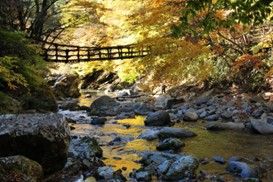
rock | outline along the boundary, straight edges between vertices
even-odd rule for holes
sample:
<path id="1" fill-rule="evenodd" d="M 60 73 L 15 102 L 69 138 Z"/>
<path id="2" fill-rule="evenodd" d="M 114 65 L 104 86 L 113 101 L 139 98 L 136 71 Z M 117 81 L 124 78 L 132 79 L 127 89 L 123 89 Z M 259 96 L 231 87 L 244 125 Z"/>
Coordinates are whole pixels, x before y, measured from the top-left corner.
<path id="1" fill-rule="evenodd" d="M 22 107 L 21 103 L 17 100 L 9 96 L 8 95 L 1 92 L 0 93 L 0 112 L 1 114 L 8 113 L 20 113 L 22 111 Z"/>
<path id="2" fill-rule="evenodd" d="M 121 170 L 115 171 L 111 168 L 113 167 L 103 166 L 105 167 L 99 167 L 97 171 L 98 171 L 99 179 L 101 179 L 109 181 L 114 181 L 112 182 L 116 181 L 121 182 L 126 181 L 126 178 L 122 175 L 122 171 Z"/>
<path id="3" fill-rule="evenodd" d="M 114 116 L 118 114 L 119 113 L 119 109 L 120 105 L 119 103 L 115 101 L 116 100 L 108 96 L 102 96 L 98 98 L 91 104 L 90 109 L 90 113 L 91 115 L 104 116 Z"/>
<path id="4" fill-rule="evenodd" d="M 66 110 L 76 111 L 81 109 L 79 105 L 78 104 L 78 100 L 76 99 L 69 99 L 71 100 L 66 100 L 58 103 L 60 103 L 59 105 L 59 109 Z"/>
<path id="5" fill-rule="evenodd" d="M 117 136 L 117 137 L 113 139 L 113 140 L 109 142 L 109 145 L 122 145 L 127 143 L 133 140 L 134 138 L 130 136 Z"/>
<path id="6" fill-rule="evenodd" d="M 106 118 L 102 117 L 92 117 L 92 119 L 90 123 L 90 124 L 95 125 L 104 125 L 107 120 Z"/>
<path id="7" fill-rule="evenodd" d="M 170 165 L 171 165 L 173 161 L 169 160 L 167 160 L 165 161 L 159 165 L 158 164 L 157 171 L 160 175 L 161 174 L 166 174 L 166 173 L 170 167 Z"/>
<path id="8" fill-rule="evenodd" d="M 248 164 L 244 162 L 235 161 L 232 161 L 228 162 L 227 170 L 230 172 L 235 174 L 236 175 L 240 176 L 242 178 L 253 178 L 257 177 L 257 174 L 255 170 L 251 168 Z"/>
<path id="9" fill-rule="evenodd" d="M 231 119 L 233 114 L 233 112 L 229 111 L 225 111 L 221 113 L 221 117 L 224 119 Z"/>
<path id="10" fill-rule="evenodd" d="M 262 134 L 266 135 L 267 134 L 273 134 L 273 117 L 269 117 L 264 114 L 261 119 L 256 119 L 252 118 L 250 119 L 251 121 L 251 125 L 254 130 L 259 133 Z"/>
<path id="11" fill-rule="evenodd" d="M 198 116 L 196 112 L 190 111 L 186 111 L 184 114 L 184 118 L 182 118 L 186 121 L 197 121 L 198 120 Z"/>
<path id="12" fill-rule="evenodd" d="M 58 107 L 57 106 L 55 95 L 53 93 L 52 89 L 50 88 L 46 85 L 40 85 L 39 87 L 35 87 L 31 89 L 29 94 L 25 94 L 24 93 L 23 98 L 20 99 L 22 104 L 23 110 L 36 110 L 36 111 L 45 113 L 46 112 L 57 112 Z"/>
<path id="13" fill-rule="evenodd" d="M 69 75 L 63 75 L 57 79 L 57 80 L 53 87 L 54 92 L 57 97 L 65 98 L 68 97 L 76 98 L 80 96 L 79 86 L 80 82 L 80 79 L 78 74 L 71 74 Z"/>
<path id="14" fill-rule="evenodd" d="M 134 106 L 134 110 L 135 114 L 140 115 L 145 115 L 149 114 L 149 113 L 154 111 L 152 107 L 147 104 L 143 103 L 139 103 Z"/>
<path id="15" fill-rule="evenodd" d="M 136 180 L 138 181 L 142 181 L 146 182 L 151 181 L 151 174 L 150 176 L 149 172 L 145 171 L 138 171 L 137 173 L 136 171 L 134 175 L 133 175 Z"/>
<path id="16" fill-rule="evenodd" d="M 210 115 L 206 117 L 205 116 L 205 120 L 210 121 L 217 121 L 219 119 L 219 115 L 217 114 L 214 114 Z"/>
<path id="17" fill-rule="evenodd" d="M 174 181 L 183 180 L 187 178 L 187 177 L 191 178 L 194 174 L 198 166 L 198 160 L 195 158 L 189 155 L 171 154 L 160 152 L 144 152 L 142 153 L 141 154 L 142 158 L 140 162 L 142 163 L 145 171 L 149 170 L 152 174 L 158 176 L 163 179 L 167 181 Z"/>
<path id="18" fill-rule="evenodd" d="M 225 159 L 223 157 L 219 156 L 216 156 L 212 157 L 213 161 L 218 162 L 216 163 L 224 164 L 225 163 Z"/>
<path id="19" fill-rule="evenodd" d="M 203 113 L 200 113 L 199 117 L 203 119 L 204 118 L 209 114 L 205 111 L 201 112 Z"/>
<path id="20" fill-rule="evenodd" d="M 158 138 L 159 130 L 155 129 L 147 129 L 143 131 L 140 136 L 138 136 L 139 139 L 152 140 L 156 139 Z"/>
<path id="21" fill-rule="evenodd" d="M 205 104 L 209 101 L 214 90 L 213 89 L 206 92 L 204 92 L 201 96 L 197 97 L 194 101 L 194 104 L 199 105 Z"/>
<path id="22" fill-rule="evenodd" d="M 181 156 L 180 158 L 170 165 L 170 166 L 165 176 L 163 176 L 164 179 L 171 180 L 176 180 L 183 179 L 187 178 L 190 179 L 194 176 L 195 172 L 195 171 L 198 167 L 198 160 L 194 158 L 191 156 Z"/>
<path id="23" fill-rule="evenodd" d="M 112 179 L 114 174 L 114 171 L 111 167 L 105 166 L 103 167 L 98 168 L 98 173 L 101 178 L 106 179 Z"/>
<path id="24" fill-rule="evenodd" d="M 146 126 L 166 126 L 171 124 L 170 116 L 168 112 L 162 111 L 158 111 L 153 113 L 148 114 L 148 115 L 145 120 L 144 122 Z"/>
<path id="25" fill-rule="evenodd" d="M 196 136 L 196 135 L 194 132 L 181 128 L 164 127 L 162 127 L 164 128 L 160 129 L 158 134 L 160 138 L 164 139 L 165 138 L 187 138 Z"/>
<path id="26" fill-rule="evenodd" d="M 92 72 L 83 77 L 82 80 L 81 89 L 93 88 L 94 87 L 94 85 L 96 89 L 96 86 L 95 85 L 98 85 L 95 83 L 97 79 L 98 79 L 101 74 L 103 74 L 103 70 L 98 70 L 94 69 L 93 71 L 92 69 Z"/>
<path id="27" fill-rule="evenodd" d="M 240 123 L 228 122 L 225 123 L 216 121 L 217 122 L 210 122 L 206 125 L 206 129 L 209 130 L 215 131 L 224 130 L 244 130 L 245 128 L 245 127 L 244 123 Z"/>
<path id="28" fill-rule="evenodd" d="M 131 96 L 132 95 L 132 91 L 129 89 L 125 89 L 117 91 L 116 96 L 117 97 L 122 97 Z"/>
<path id="29" fill-rule="evenodd" d="M 157 146 L 157 150 L 161 150 L 159 151 L 166 150 L 172 150 L 176 151 L 180 149 L 182 147 L 186 145 L 180 140 L 176 138 L 168 138 L 166 139 L 165 139 L 158 144 Z"/>
<path id="30" fill-rule="evenodd" d="M 173 99 L 171 96 L 167 95 L 157 95 L 155 98 L 155 104 L 154 102 L 155 108 L 160 109 L 169 109 L 171 107 L 171 103 Z"/>
<path id="31" fill-rule="evenodd" d="M 117 120 L 125 119 L 130 118 L 134 118 L 135 117 L 135 113 L 133 112 L 127 112 L 129 113 L 125 112 L 123 112 L 119 114 L 114 118 Z"/>
<path id="32" fill-rule="evenodd" d="M 239 157 L 235 156 L 231 156 L 228 160 L 228 162 L 235 161 L 240 161 L 242 159 Z"/>
<path id="33" fill-rule="evenodd" d="M 84 164 L 83 160 L 68 158 L 68 161 L 66 165 L 62 170 L 55 173 L 49 176 L 45 179 L 44 178 L 43 182 L 68 182 L 83 181 L 83 176 L 98 176 L 97 169 L 100 167 L 104 166 L 103 162 L 97 158 L 92 158 L 93 161 L 87 166 Z"/>
<path id="34" fill-rule="evenodd" d="M 39 162 L 42 166 L 46 174 L 62 169 L 66 161 L 67 155 L 67 150 L 69 145 L 70 137 L 70 132 L 68 124 L 66 120 L 60 115 L 51 113 L 49 114 L 31 114 L 9 115 L 4 115 L 0 116 L 0 146 L 6 146 L 0 148 L 0 156 L 23 155 L 35 161 Z"/>
<path id="35" fill-rule="evenodd" d="M 69 156 L 73 158 L 84 160 L 85 159 L 90 159 L 94 157 L 102 157 L 103 152 L 95 138 L 87 137 L 89 136 L 85 136 L 83 137 L 72 137 L 72 139 L 69 148 Z"/>
<path id="36" fill-rule="evenodd" d="M 43 170 L 40 164 L 23 156 L 17 155 L 18 156 L 14 156 L 4 157 L 0 158 L 0 181 L 18 181 L 22 182 L 35 181 L 41 181 L 43 177 Z"/>

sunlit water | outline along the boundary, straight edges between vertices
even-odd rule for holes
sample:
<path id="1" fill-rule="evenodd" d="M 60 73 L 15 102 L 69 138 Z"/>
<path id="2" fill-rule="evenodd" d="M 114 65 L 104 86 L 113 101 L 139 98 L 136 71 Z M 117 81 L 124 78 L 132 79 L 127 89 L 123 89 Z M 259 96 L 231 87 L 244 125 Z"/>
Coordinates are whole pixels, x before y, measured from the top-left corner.
<path id="1" fill-rule="evenodd" d="M 145 128 L 144 126 L 144 117 L 139 116 L 133 119 L 126 119 L 115 122 L 111 120 L 103 126 L 95 126 L 88 124 L 77 124 L 73 125 L 76 129 L 72 131 L 72 134 L 94 136 L 99 142 L 103 150 L 104 162 L 115 169 L 123 169 L 123 174 L 128 177 L 129 173 L 134 169 L 140 168 L 141 166 L 137 161 L 140 159 L 138 153 L 142 151 L 152 151 L 156 150 L 157 140 L 151 141 L 142 140 L 137 138 Z M 226 131 L 214 132 L 206 131 L 201 123 L 188 123 L 184 124 L 177 124 L 173 127 L 181 127 L 186 128 L 197 133 L 196 137 L 183 140 L 186 145 L 181 152 L 193 155 L 199 158 L 210 158 L 214 156 L 221 156 L 227 159 L 232 156 L 239 156 L 251 160 L 256 157 L 264 159 L 269 159 L 273 157 L 273 143 L 272 136 L 267 136 L 251 134 L 240 132 Z M 210 163 L 207 165 L 202 165 L 201 169 L 206 170 L 210 172 L 219 174 L 225 172 L 225 166 L 214 163 Z M 111 146 L 107 144 L 117 136 L 131 137 L 133 140 L 125 144 Z"/>
<path id="2" fill-rule="evenodd" d="M 140 116 L 135 117 L 137 118 L 120 120 L 116 121 L 110 118 L 104 126 L 95 126 L 88 124 L 74 124 L 75 129 L 72 132 L 72 134 L 93 136 L 98 140 L 103 150 L 103 160 L 107 165 L 112 166 L 115 170 L 121 169 L 123 170 L 123 174 L 128 177 L 130 172 L 134 169 L 140 168 L 141 166 L 137 161 L 140 159 L 138 153 L 142 151 L 155 151 L 158 140 L 149 141 L 136 138 L 147 128 L 144 125 L 144 117 Z M 251 161 L 255 158 L 264 159 L 273 159 L 273 136 L 267 136 L 252 134 L 244 132 L 232 131 L 221 131 L 217 132 L 213 131 L 207 131 L 201 121 L 196 123 L 183 123 L 177 124 L 172 127 L 179 127 L 188 129 L 197 133 L 196 137 L 182 140 L 187 145 L 182 149 L 181 153 L 185 153 L 193 155 L 200 159 L 205 158 L 210 158 L 214 156 L 222 156 L 227 160 L 229 157 L 234 156 L 242 157 Z M 208 171 L 211 173 L 219 174 L 225 172 L 225 165 L 221 165 L 211 162 L 209 164 L 201 166 L 200 170 Z M 131 138 L 133 139 L 127 143 L 113 146 L 107 144 L 117 136 L 122 136 Z M 88 118 L 87 113 L 83 111 L 69 112 L 71 111 L 60 111 L 62 114 L 74 116 L 77 120 L 84 117 Z M 82 105 L 90 105 L 93 99 L 87 98 L 81 98 Z M 272 176 L 262 181 L 273 181 Z M 225 179 L 229 180 L 229 176 Z"/>

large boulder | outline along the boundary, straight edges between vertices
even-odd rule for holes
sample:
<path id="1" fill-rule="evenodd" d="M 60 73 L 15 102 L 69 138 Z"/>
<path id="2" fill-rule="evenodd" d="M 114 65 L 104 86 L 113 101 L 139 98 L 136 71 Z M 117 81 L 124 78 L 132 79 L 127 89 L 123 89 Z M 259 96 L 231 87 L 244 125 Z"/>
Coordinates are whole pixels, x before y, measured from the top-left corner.
<path id="1" fill-rule="evenodd" d="M 80 79 L 78 74 L 70 74 L 68 75 L 64 75 L 58 78 L 56 82 L 53 87 L 54 92 L 56 96 L 62 98 L 69 97 L 76 98 L 80 96 L 79 86 L 80 82 Z"/>
<path id="2" fill-rule="evenodd" d="M 243 178 L 255 178 L 257 177 L 257 173 L 256 170 L 254 170 L 251 166 L 250 167 L 247 163 L 238 161 L 229 161 L 228 163 L 227 170 L 230 172 Z"/>
<path id="3" fill-rule="evenodd" d="M 112 98 L 108 96 L 101 96 L 92 103 L 90 107 L 90 113 L 91 115 L 104 116 L 113 116 L 118 114 L 120 109 L 120 104 Z"/>
<path id="4" fill-rule="evenodd" d="M 182 138 L 180 139 L 192 137 L 196 136 L 196 133 L 193 132 L 189 130 L 181 128 L 167 127 L 163 127 L 161 128 L 147 129 L 142 132 L 138 137 L 138 138 L 148 140 L 152 140 L 160 138 L 160 139 L 173 138 Z"/>
<path id="5" fill-rule="evenodd" d="M 4 157 L 12 155 L 22 155 L 27 157 L 41 164 L 43 168 L 45 173 L 50 173 L 63 168 L 67 158 L 67 152 L 69 144 L 70 138 L 70 132 L 67 121 L 60 115 L 51 113 L 49 114 L 32 114 L 10 115 L 6 115 L 0 116 L 0 146 L 6 146 L 0 148 L 0 156 Z"/>
<path id="6" fill-rule="evenodd" d="M 193 132 L 189 130 L 181 128 L 166 127 L 162 127 L 164 128 L 160 129 L 158 134 L 161 139 L 168 138 L 187 138 L 196 136 L 197 135 Z"/>
<path id="7" fill-rule="evenodd" d="M 23 156 L 14 156 L 4 157 L 0 158 L 0 181 L 18 181 L 22 182 L 37 181 L 41 181 L 43 177 L 43 170 L 40 164 Z"/>
<path id="8" fill-rule="evenodd" d="M 180 140 L 176 138 L 168 138 L 166 139 L 165 139 L 158 144 L 157 146 L 157 150 L 161 151 L 168 150 L 178 151 L 181 147 L 185 146 L 185 144 Z"/>
<path id="9" fill-rule="evenodd" d="M 81 87 L 82 89 L 93 88 L 95 87 L 96 89 L 96 81 L 99 77 L 102 73 L 103 74 L 104 71 L 102 70 L 97 70 L 95 68 L 92 72 L 86 75 L 82 78 L 82 82 Z"/>
<path id="10" fill-rule="evenodd" d="M 209 130 L 213 131 L 228 130 L 244 130 L 245 128 L 245 127 L 244 123 L 240 123 L 228 122 L 224 123 L 224 122 L 213 121 L 215 122 L 208 122 L 207 126 L 206 124 L 206 129 Z"/>
<path id="11" fill-rule="evenodd" d="M 75 158 L 82 159 L 82 160 L 86 159 L 88 160 L 94 157 L 102 157 L 102 154 L 103 152 L 95 138 L 92 138 L 87 136 L 81 137 L 77 136 L 73 136 L 69 147 L 69 153 L 70 157 Z"/>
<path id="12" fill-rule="evenodd" d="M 160 177 L 167 181 L 176 181 L 188 179 L 189 180 L 193 177 L 197 168 L 199 164 L 197 159 L 195 157 L 188 155 L 172 154 L 160 152 L 144 152 L 140 154 L 142 158 L 140 162 L 142 163 L 144 172 L 145 171 L 147 171 L 152 174 Z"/>
<path id="13" fill-rule="evenodd" d="M 257 132 L 261 134 L 273 134 L 273 117 L 269 117 L 265 115 L 263 115 L 261 119 L 257 119 L 251 118 L 251 125 L 253 129 Z"/>
<path id="14" fill-rule="evenodd" d="M 198 167 L 198 160 L 195 158 L 191 156 L 180 156 L 177 160 L 170 165 L 168 170 L 163 178 L 167 180 L 171 180 L 186 179 L 190 180 L 194 175 L 195 171 Z"/>
<path id="15" fill-rule="evenodd" d="M 171 124 L 170 116 L 168 112 L 164 111 L 156 111 L 158 112 L 149 113 L 144 122 L 146 126 L 166 126 Z"/>

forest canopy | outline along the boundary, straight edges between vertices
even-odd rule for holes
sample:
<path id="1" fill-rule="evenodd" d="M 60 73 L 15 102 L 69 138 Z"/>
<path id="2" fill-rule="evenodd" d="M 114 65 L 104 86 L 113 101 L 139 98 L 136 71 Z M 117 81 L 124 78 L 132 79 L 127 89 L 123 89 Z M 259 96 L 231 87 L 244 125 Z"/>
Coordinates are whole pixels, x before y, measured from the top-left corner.
<path id="1" fill-rule="evenodd" d="M 125 63 L 120 61 L 105 64 L 105 68 L 110 66 L 114 70 L 118 71 L 123 79 L 133 81 L 144 76 L 151 87 L 163 81 L 167 84 L 196 84 L 203 83 L 207 86 L 236 83 L 244 83 L 247 90 L 257 90 L 266 87 L 266 79 L 272 74 L 272 54 L 269 50 L 272 46 L 272 31 L 266 31 L 272 24 L 272 1 L 256 0 L 202 0 L 198 1 L 190 0 L 102 0 L 2 0 L 0 4 L 0 23 L 2 28 L 12 30 L 21 31 L 34 40 L 44 40 L 82 46 L 95 46 L 136 44 L 153 48 L 151 54 L 143 59 L 129 60 Z M 84 67 L 88 70 L 92 67 L 96 67 L 96 63 L 87 63 Z"/>

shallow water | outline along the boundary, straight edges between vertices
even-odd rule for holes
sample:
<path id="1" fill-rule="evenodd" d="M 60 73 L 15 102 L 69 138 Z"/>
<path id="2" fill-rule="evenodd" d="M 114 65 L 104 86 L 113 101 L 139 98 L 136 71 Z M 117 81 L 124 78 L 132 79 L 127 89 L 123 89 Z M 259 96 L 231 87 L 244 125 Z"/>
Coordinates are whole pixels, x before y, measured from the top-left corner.
<path id="1" fill-rule="evenodd" d="M 112 166 L 115 170 L 123 169 L 123 174 L 128 177 L 130 172 L 134 169 L 140 168 L 142 166 L 137 162 L 139 159 L 138 152 L 150 150 L 151 151 L 156 150 L 157 140 L 151 141 L 142 140 L 137 138 L 146 127 L 144 127 L 144 117 L 138 116 L 135 118 L 115 121 L 110 119 L 103 127 L 86 124 L 77 124 L 73 125 L 76 129 L 72 131 L 72 134 L 94 136 L 102 146 L 104 159 L 105 164 Z M 181 153 L 185 153 L 193 155 L 200 159 L 203 158 L 210 158 L 214 156 L 221 156 L 227 159 L 232 156 L 237 156 L 252 160 L 255 158 L 264 159 L 273 159 L 273 136 L 266 136 L 234 131 L 226 131 L 214 132 L 205 130 L 201 121 L 196 123 L 191 123 L 177 124 L 173 127 L 180 127 L 188 129 L 197 133 L 196 137 L 182 140 L 187 144 L 182 150 Z M 210 171 L 210 173 L 219 174 L 225 172 L 225 166 L 211 162 L 211 163 L 201 166 L 200 170 Z M 133 137 L 133 140 L 125 144 L 111 146 L 107 144 L 117 136 Z M 84 116 L 84 113 L 79 114 Z M 225 179 L 229 179 L 229 175 L 228 177 Z"/>

